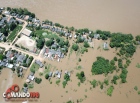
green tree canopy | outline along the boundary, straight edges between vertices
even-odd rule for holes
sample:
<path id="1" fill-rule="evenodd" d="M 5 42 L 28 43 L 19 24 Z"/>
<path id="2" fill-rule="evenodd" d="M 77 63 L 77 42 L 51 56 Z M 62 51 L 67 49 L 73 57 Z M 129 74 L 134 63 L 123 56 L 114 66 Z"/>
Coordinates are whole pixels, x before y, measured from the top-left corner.
<path id="1" fill-rule="evenodd" d="M 73 44 L 72 47 L 73 50 L 76 51 L 80 48 L 79 47 L 77 44 Z"/>
<path id="2" fill-rule="evenodd" d="M 45 41 L 44 39 L 38 39 L 37 42 L 36 46 L 38 47 L 36 48 L 42 49 L 44 45 Z"/>

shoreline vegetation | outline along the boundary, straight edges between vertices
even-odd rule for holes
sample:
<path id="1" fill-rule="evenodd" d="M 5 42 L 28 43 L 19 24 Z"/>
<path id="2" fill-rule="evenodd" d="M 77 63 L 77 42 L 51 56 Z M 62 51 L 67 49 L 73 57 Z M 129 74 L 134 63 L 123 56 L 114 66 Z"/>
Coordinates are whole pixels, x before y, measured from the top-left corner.
<path id="1" fill-rule="evenodd" d="M 77 65 L 76 67 L 78 72 L 76 72 L 76 78 L 80 81 L 77 83 L 79 87 L 87 81 L 89 82 L 92 87 L 92 88 L 96 88 L 98 85 L 102 91 L 105 88 L 107 88 L 106 93 L 109 97 L 113 95 L 113 90 L 115 89 L 115 85 L 117 85 L 123 83 L 127 83 L 127 76 L 128 72 L 127 68 L 128 68 L 131 62 L 133 56 L 136 51 L 137 47 L 140 43 L 140 34 L 135 37 L 131 34 L 116 33 L 112 33 L 109 31 L 96 30 L 96 31 L 89 30 L 88 28 L 81 29 L 77 29 L 72 26 L 73 27 L 66 27 L 58 23 L 52 23 L 54 22 L 48 20 L 42 21 L 42 23 L 39 22 L 40 25 L 36 26 L 32 21 L 33 20 L 29 19 L 27 21 L 29 25 L 26 27 L 31 30 L 32 30 L 31 37 L 31 38 L 36 40 L 36 47 L 41 50 L 45 46 L 51 49 L 57 50 L 59 48 L 63 49 L 62 51 L 68 58 L 69 59 L 73 52 L 74 51 L 78 59 L 78 63 L 77 64 L 83 61 L 83 59 L 81 59 L 81 55 L 88 53 L 89 48 L 93 48 L 94 51 L 94 46 L 89 45 L 91 44 L 93 40 L 100 40 L 104 41 L 103 48 L 104 50 L 108 50 L 115 48 L 116 50 L 116 55 L 110 60 L 107 59 L 102 56 L 97 56 L 96 59 L 91 66 L 91 72 L 92 76 L 99 75 L 104 75 L 104 79 L 103 81 L 99 81 L 95 79 L 91 80 L 87 80 L 86 75 L 81 69 L 83 67 Z M 7 11 L 21 15 L 27 15 L 33 18 L 31 19 L 36 18 L 35 14 L 30 12 L 26 9 L 17 8 L 13 8 L 7 7 Z M 72 77 L 71 79 L 69 74 L 65 74 L 63 78 L 63 81 L 58 79 L 57 81 L 56 79 L 56 83 L 59 87 L 61 81 L 64 89 L 65 88 L 66 88 L 70 81 L 72 81 Z M 51 86 L 52 82 L 49 78 L 49 73 L 45 74 L 41 73 L 40 74 L 40 78 L 36 77 L 35 80 L 36 83 L 39 84 L 43 81 L 41 76 L 43 75 L 45 76 L 44 78 L 48 79 L 50 83 Z M 36 65 L 35 63 L 31 66 L 30 70 L 35 73 L 39 69 L 39 65 Z M 106 78 L 108 74 L 112 74 L 113 77 L 109 80 Z M 55 42 L 60 45 L 59 46 L 53 47 L 52 46 Z M 19 26 L 13 28 L 13 30 L 19 29 Z M 140 69 L 139 63 L 137 63 L 136 67 Z M 4 55 L 0 55 L 0 59 L 2 60 Z M 12 32 L 11 35 L 7 37 L 9 38 L 13 35 L 14 36 Z M 73 103 L 71 100 L 66 103 Z M 7 34 L 8 34 L 9 31 L 6 31 L 6 35 Z M 72 43 L 68 42 L 72 39 Z M 134 87 L 135 91 L 138 88 Z M 5 32 L 2 28 L 4 35 L 5 33 Z M 109 40 L 109 43 L 105 42 Z M 140 91 L 138 91 L 138 94 L 140 94 Z M 72 38 L 73 37 L 74 37 L 74 41 Z M 10 39 L 13 40 L 14 38 Z M 40 19 L 35 19 L 38 20 Z M 16 24 L 11 24 L 14 25 Z"/>

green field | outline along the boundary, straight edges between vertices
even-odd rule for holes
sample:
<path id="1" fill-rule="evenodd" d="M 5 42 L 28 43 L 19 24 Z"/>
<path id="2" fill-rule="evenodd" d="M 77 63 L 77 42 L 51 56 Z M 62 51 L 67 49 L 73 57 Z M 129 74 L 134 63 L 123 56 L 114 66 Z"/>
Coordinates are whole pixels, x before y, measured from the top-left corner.
<path id="1" fill-rule="evenodd" d="M 10 34 L 7 39 L 8 41 L 12 42 L 16 36 L 19 31 L 20 33 L 20 31 L 22 28 L 23 27 L 18 25 Z"/>
<path id="2" fill-rule="evenodd" d="M 51 39 L 52 38 L 57 39 L 58 38 L 63 41 L 65 39 L 61 37 L 58 35 L 58 34 L 44 30 L 38 30 L 36 31 L 35 32 L 35 33 L 37 37 L 41 37 Z M 43 35 L 44 34 L 46 35 Z"/>
<path id="3" fill-rule="evenodd" d="M 39 65 L 35 63 L 33 63 L 30 69 L 31 72 L 34 72 L 38 70 L 39 69 Z"/>

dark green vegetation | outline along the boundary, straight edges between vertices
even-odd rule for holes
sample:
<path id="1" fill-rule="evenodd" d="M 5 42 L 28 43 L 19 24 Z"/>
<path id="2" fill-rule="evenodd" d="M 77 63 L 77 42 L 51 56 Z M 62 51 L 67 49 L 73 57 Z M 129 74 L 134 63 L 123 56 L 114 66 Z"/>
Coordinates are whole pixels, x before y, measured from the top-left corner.
<path id="1" fill-rule="evenodd" d="M 90 82 L 94 89 L 97 85 L 97 82 L 94 78 L 94 80 Z"/>
<path id="2" fill-rule="evenodd" d="M 7 40 L 12 41 L 13 41 L 17 34 L 22 28 L 22 26 L 17 26 L 11 33 L 8 37 Z"/>
<path id="3" fill-rule="evenodd" d="M 138 88 L 136 85 L 134 88 L 137 92 Z"/>
<path id="4" fill-rule="evenodd" d="M 65 102 L 67 103 L 75 103 L 73 102 L 70 100 L 70 101 Z"/>
<path id="5" fill-rule="evenodd" d="M 111 86 L 107 89 L 107 95 L 112 96 L 112 95 L 114 88 L 115 87 Z"/>
<path id="6" fill-rule="evenodd" d="M 3 60 L 5 57 L 5 55 L 1 54 L 0 55 L 0 60 Z"/>
<path id="7" fill-rule="evenodd" d="M 90 47 L 88 43 L 88 42 L 85 41 L 84 44 L 85 49 L 86 48 Z"/>
<path id="8" fill-rule="evenodd" d="M 92 66 L 92 71 L 91 69 L 92 74 L 103 74 L 103 73 L 107 74 L 111 72 L 114 72 L 112 71 L 116 69 L 116 66 L 115 68 L 114 63 L 110 63 L 109 60 L 106 59 L 102 57 L 97 57 L 97 61 L 94 62 Z"/>
<path id="9" fill-rule="evenodd" d="M 85 71 L 81 71 L 81 72 L 76 74 L 76 75 L 82 84 L 86 79 L 84 72 Z"/>
<path id="10" fill-rule="evenodd" d="M 58 86 L 61 81 L 59 80 L 58 80 L 57 79 L 56 83 Z"/>
<path id="11" fill-rule="evenodd" d="M 25 8 L 24 9 L 20 8 L 13 8 L 7 7 L 7 10 L 11 12 L 9 13 L 15 13 L 21 15 L 28 15 L 33 18 L 35 18 L 35 14 L 33 13 L 32 13 Z"/>
<path id="12" fill-rule="evenodd" d="M 72 47 L 73 50 L 76 51 L 80 48 L 79 47 L 77 44 L 73 44 Z"/>
<path id="13" fill-rule="evenodd" d="M 38 70 L 39 69 L 39 65 L 35 63 L 33 63 L 30 69 L 31 72 L 34 72 Z"/>
<path id="14" fill-rule="evenodd" d="M 48 72 L 45 76 L 46 79 L 49 79 L 49 75 Z"/>
<path id="15" fill-rule="evenodd" d="M 130 34 L 115 33 L 114 32 L 111 36 L 110 45 L 111 48 L 116 47 L 118 48 L 119 46 L 121 48 L 119 52 L 120 54 L 125 56 L 128 57 L 132 57 L 134 53 L 136 50 L 136 48 L 133 42 L 133 36 Z"/>
<path id="16" fill-rule="evenodd" d="M 69 80 L 70 82 L 70 76 L 67 74 L 64 75 L 64 80 L 62 84 L 63 84 L 63 88 L 65 88 L 68 82 Z"/>
<path id="17" fill-rule="evenodd" d="M 37 78 L 36 76 L 35 81 L 38 85 L 39 84 L 43 81 L 42 80 L 41 78 Z"/>
<path id="18" fill-rule="evenodd" d="M 44 45 L 45 41 L 44 39 L 40 39 L 36 40 L 37 44 L 36 43 L 37 48 L 42 49 Z"/>
<path id="19" fill-rule="evenodd" d="M 25 82 L 23 86 L 26 87 L 28 86 Z"/>

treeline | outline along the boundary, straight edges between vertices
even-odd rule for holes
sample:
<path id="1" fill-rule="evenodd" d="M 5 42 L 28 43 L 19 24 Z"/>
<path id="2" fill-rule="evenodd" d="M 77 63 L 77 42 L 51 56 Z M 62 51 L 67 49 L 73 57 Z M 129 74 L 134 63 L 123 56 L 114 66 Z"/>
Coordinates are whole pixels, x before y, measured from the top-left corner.
<path id="1" fill-rule="evenodd" d="M 110 46 L 111 48 L 118 47 L 120 47 L 121 48 L 119 52 L 120 52 L 120 55 L 125 55 L 127 57 L 132 57 L 136 50 L 136 48 L 133 41 L 135 41 L 133 39 L 135 38 L 131 35 L 133 34 L 126 34 L 118 33 L 114 33 L 111 35 Z"/>
<path id="2" fill-rule="evenodd" d="M 9 13 L 15 13 L 21 15 L 28 15 L 33 18 L 35 18 L 35 14 L 33 13 L 32 13 L 25 8 L 24 9 L 20 8 L 15 8 L 7 7 L 7 10 L 11 12 Z"/>

